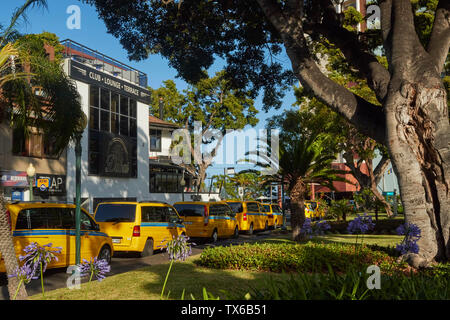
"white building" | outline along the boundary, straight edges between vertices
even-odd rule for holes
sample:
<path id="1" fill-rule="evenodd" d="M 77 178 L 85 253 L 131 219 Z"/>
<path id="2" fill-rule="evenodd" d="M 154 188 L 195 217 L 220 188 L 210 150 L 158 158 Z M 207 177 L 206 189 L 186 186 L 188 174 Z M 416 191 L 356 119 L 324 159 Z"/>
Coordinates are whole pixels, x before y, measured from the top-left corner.
<path id="1" fill-rule="evenodd" d="M 97 204 L 103 201 L 132 201 L 155 200 L 171 203 L 182 200 L 184 193 L 189 191 L 189 178 L 184 189 L 179 185 L 183 175 L 182 169 L 170 163 L 169 150 L 171 143 L 171 133 L 177 126 L 155 118 L 149 114 L 150 93 L 147 89 L 147 75 L 112 58 L 84 46 L 71 40 L 66 40 L 61 43 L 65 46 L 64 70 L 75 83 L 81 98 L 82 109 L 89 121 L 81 140 L 82 151 L 81 164 L 81 190 L 82 206 L 94 213 Z M 67 151 L 67 181 L 66 186 L 68 203 L 75 200 L 75 153 L 73 145 Z M 186 200 L 192 199 L 187 195 Z"/>

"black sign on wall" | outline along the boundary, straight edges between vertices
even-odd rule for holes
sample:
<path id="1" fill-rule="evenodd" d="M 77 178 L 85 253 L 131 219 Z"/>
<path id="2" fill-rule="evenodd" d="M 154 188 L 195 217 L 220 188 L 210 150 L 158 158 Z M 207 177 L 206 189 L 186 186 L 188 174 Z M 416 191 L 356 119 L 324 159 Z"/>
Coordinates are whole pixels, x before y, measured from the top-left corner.
<path id="1" fill-rule="evenodd" d="M 122 177 L 137 178 L 137 143 L 136 138 L 132 138 L 94 130 L 89 130 L 89 145 L 89 173 L 107 177 Z"/>
<path id="2" fill-rule="evenodd" d="M 122 80 L 121 79 L 97 70 L 86 65 L 70 59 L 70 65 L 69 70 L 71 79 L 72 78 L 86 83 L 98 85 L 127 96 L 146 104 L 150 104 L 151 96 L 150 91 L 138 86 Z"/>
<path id="3" fill-rule="evenodd" d="M 33 188 L 33 194 L 36 195 L 63 196 L 66 195 L 66 176 L 61 175 L 41 174 L 36 174 L 35 182 L 35 186 Z"/>

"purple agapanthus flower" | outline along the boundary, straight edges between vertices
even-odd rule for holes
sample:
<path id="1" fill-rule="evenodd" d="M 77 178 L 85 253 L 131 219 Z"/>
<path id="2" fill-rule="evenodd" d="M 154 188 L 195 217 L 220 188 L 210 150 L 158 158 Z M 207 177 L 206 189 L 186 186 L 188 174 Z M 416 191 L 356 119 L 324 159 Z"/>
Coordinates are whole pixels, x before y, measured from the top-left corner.
<path id="1" fill-rule="evenodd" d="M 354 220 L 350 221 L 348 225 L 347 230 L 350 234 L 364 234 L 375 227 L 375 225 L 372 221 L 372 217 L 370 216 L 366 213 L 365 212 L 363 216 L 357 215 L 357 216 Z"/>
<path id="2" fill-rule="evenodd" d="M 85 277 L 89 276 L 90 277 L 89 281 L 91 281 L 92 277 L 95 276 L 98 281 L 102 281 L 105 277 L 106 278 L 105 274 L 110 272 L 111 268 L 107 261 L 108 260 L 103 259 L 99 260 L 96 256 L 93 260 L 91 257 L 90 261 L 83 259 L 81 264 L 78 265 L 81 277 Z"/>
<path id="3" fill-rule="evenodd" d="M 171 260 L 184 261 L 192 254 L 192 245 L 196 245 L 194 243 L 190 243 L 188 242 L 190 238 L 189 237 L 182 234 L 177 237 L 178 238 L 173 237 L 173 239 L 167 242 L 165 246 L 165 248 L 167 251 L 169 255 L 169 259 Z M 166 240 L 161 241 L 166 243 Z"/>
<path id="4" fill-rule="evenodd" d="M 319 221 L 315 223 L 314 227 L 315 231 L 315 234 L 319 235 L 323 235 L 327 229 L 328 230 L 332 228 L 331 227 L 328 222 L 322 219 L 319 220 Z"/>
<path id="5" fill-rule="evenodd" d="M 412 223 L 406 223 L 399 226 L 396 230 L 397 234 L 405 236 L 402 242 L 396 246 L 396 250 L 402 254 L 413 253 L 419 253 L 419 247 L 416 242 L 421 238 L 421 232 L 420 228 L 416 225 Z"/>
<path id="6" fill-rule="evenodd" d="M 301 234 L 304 235 L 310 239 L 312 239 L 314 236 L 323 235 L 325 231 L 330 229 L 331 228 L 329 224 L 325 220 L 321 219 L 317 222 L 313 223 L 311 219 L 310 218 L 306 218 L 301 228 Z"/>
<path id="7" fill-rule="evenodd" d="M 52 247 L 52 242 L 42 246 L 41 247 L 38 243 L 34 242 L 24 248 L 23 250 L 26 254 L 24 256 L 20 255 L 19 258 L 20 262 L 24 261 L 24 266 L 28 266 L 31 270 L 33 277 L 36 272 L 38 268 L 42 265 L 44 273 L 46 269 L 48 264 L 53 261 L 58 261 L 57 254 L 61 254 L 62 248 L 60 247 Z"/>
<path id="8" fill-rule="evenodd" d="M 8 275 L 9 279 L 10 278 L 16 277 L 19 281 L 21 281 L 26 284 L 27 284 L 33 279 L 37 279 L 37 277 L 34 277 L 34 274 L 31 267 L 28 265 L 24 265 L 20 267 L 17 267 L 13 274 Z"/>

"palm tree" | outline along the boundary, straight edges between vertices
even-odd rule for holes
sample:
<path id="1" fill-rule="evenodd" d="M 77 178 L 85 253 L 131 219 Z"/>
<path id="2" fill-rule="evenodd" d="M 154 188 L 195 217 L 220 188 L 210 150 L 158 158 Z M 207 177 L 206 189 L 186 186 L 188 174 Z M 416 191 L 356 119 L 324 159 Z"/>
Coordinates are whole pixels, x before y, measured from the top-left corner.
<path id="1" fill-rule="evenodd" d="M 77 89 L 65 74 L 57 61 L 50 61 L 45 55 L 42 42 L 37 39 L 26 39 L 25 41 L 9 42 L 10 36 L 17 21 L 30 8 L 37 6 L 46 7 L 46 0 L 28 0 L 14 12 L 10 25 L 0 37 L 0 122 L 7 121 L 11 127 L 22 131 L 27 135 L 30 128 L 35 128 L 46 134 L 52 133 L 55 142 L 54 149 L 56 153 L 60 153 L 77 133 L 77 125 L 82 116 L 81 105 Z M 18 266 L 13 240 L 3 199 L 0 199 L 0 253 L 4 261 L 7 274 L 12 274 Z M 16 278 L 8 278 L 8 290 L 11 298 L 19 285 Z M 27 293 L 22 285 L 16 299 L 27 299 Z M 36 95 L 34 89 L 40 87 L 41 95 Z"/>
<path id="2" fill-rule="evenodd" d="M 294 132 L 285 132 L 280 135 L 279 144 L 279 157 L 270 157 L 260 152 L 249 152 L 248 154 L 258 155 L 260 161 L 256 161 L 248 160 L 258 166 L 268 168 L 278 168 L 277 172 L 269 176 L 264 180 L 266 184 L 274 182 L 280 184 L 287 185 L 287 190 L 290 196 L 291 222 L 293 240 L 297 241 L 301 240 L 301 228 L 305 220 L 304 207 L 304 201 L 307 195 L 308 187 L 311 183 L 322 185 L 334 190 L 333 181 L 343 181 L 348 182 L 343 176 L 347 171 L 334 169 L 330 166 L 335 158 L 335 154 L 330 154 L 324 147 L 324 141 L 329 138 L 321 134 L 316 133 L 304 134 L 297 134 Z M 259 149 L 268 147 L 263 145 L 259 145 Z"/>

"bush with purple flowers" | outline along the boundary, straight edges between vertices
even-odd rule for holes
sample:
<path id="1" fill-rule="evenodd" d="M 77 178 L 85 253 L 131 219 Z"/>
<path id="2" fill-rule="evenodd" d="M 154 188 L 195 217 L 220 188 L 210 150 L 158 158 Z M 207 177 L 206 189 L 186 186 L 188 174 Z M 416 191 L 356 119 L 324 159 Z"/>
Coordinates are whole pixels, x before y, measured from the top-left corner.
<path id="1" fill-rule="evenodd" d="M 347 230 L 350 234 L 364 234 L 369 231 L 374 229 L 375 225 L 372 221 L 372 217 L 370 216 L 366 213 L 365 212 L 363 216 L 357 215 L 357 216 L 354 220 L 350 221 L 348 225 Z"/>
<path id="2" fill-rule="evenodd" d="M 301 234 L 310 239 L 311 239 L 316 236 L 320 235 L 324 235 L 325 231 L 330 229 L 331 228 L 327 221 L 321 219 L 317 222 L 313 223 L 311 219 L 310 218 L 306 218 L 304 223 L 302 226 L 301 230 Z"/>
<path id="3" fill-rule="evenodd" d="M 419 253 L 419 247 L 416 242 L 421 238 L 421 232 L 420 228 L 416 225 L 412 223 L 406 223 L 399 226 L 396 230 L 397 234 L 405 236 L 402 242 L 396 246 L 396 250 L 400 252 L 403 255 L 409 253 Z"/>

